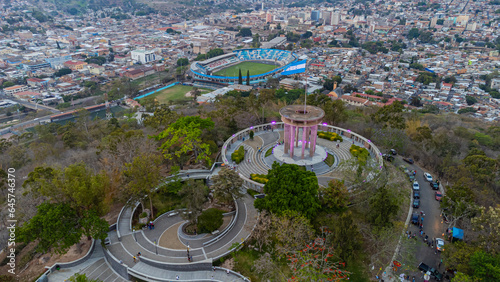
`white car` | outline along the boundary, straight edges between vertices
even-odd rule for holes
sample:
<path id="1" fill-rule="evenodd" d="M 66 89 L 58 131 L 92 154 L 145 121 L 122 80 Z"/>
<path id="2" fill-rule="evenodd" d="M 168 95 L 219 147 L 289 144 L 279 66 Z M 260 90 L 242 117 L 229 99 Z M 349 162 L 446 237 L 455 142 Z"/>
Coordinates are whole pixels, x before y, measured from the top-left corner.
<path id="1" fill-rule="evenodd" d="M 432 174 L 430 174 L 426 172 L 424 172 L 424 176 L 426 179 L 426 181 L 431 182 L 433 181 L 433 179 L 431 175 Z"/>
<path id="2" fill-rule="evenodd" d="M 415 191 L 419 191 L 419 184 L 416 180 L 413 184 L 413 190 Z"/>
<path id="3" fill-rule="evenodd" d="M 444 242 L 444 240 L 440 238 L 437 238 L 435 239 L 436 243 L 436 249 L 439 251 L 444 251 L 445 240 Z"/>

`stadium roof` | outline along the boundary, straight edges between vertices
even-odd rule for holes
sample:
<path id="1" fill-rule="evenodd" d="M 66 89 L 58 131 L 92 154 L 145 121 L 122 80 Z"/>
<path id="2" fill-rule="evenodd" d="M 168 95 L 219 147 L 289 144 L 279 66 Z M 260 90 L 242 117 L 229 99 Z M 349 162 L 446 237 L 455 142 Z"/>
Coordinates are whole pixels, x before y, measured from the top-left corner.
<path id="1" fill-rule="evenodd" d="M 199 63 L 202 65 L 204 65 L 203 66 L 219 60 L 222 59 L 232 57 L 236 55 L 233 53 L 229 53 L 227 54 L 222 55 L 209 59 L 208 59 Z"/>

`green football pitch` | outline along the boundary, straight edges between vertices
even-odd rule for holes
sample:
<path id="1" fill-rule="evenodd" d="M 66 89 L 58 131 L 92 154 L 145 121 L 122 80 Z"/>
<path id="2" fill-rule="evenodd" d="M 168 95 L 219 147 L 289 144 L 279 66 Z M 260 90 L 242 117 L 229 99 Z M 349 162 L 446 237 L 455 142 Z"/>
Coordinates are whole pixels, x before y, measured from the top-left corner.
<path id="1" fill-rule="evenodd" d="M 250 76 L 255 75 L 262 74 L 273 70 L 279 66 L 272 65 L 253 62 L 242 62 L 242 63 L 223 69 L 216 72 L 213 74 L 219 76 L 238 77 L 239 73 L 239 69 L 241 69 L 243 79 L 245 79 L 247 74 L 247 70 L 249 70 Z"/>

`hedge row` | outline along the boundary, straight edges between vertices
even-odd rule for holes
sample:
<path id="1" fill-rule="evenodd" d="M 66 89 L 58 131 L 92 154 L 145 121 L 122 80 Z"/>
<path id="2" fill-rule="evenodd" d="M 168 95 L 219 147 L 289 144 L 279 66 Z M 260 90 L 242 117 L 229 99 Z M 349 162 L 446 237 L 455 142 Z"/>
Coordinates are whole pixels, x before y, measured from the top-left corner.
<path id="1" fill-rule="evenodd" d="M 243 146 L 241 146 L 231 154 L 231 159 L 237 164 L 238 164 L 242 161 L 243 161 L 245 155 L 245 151 Z"/>
<path id="2" fill-rule="evenodd" d="M 267 175 L 261 174 L 250 174 L 250 178 L 255 181 L 259 183 L 265 184 L 267 183 L 269 179 L 268 180 Z"/>
<path id="3" fill-rule="evenodd" d="M 370 154 L 368 150 L 367 149 L 353 144 L 350 148 L 350 152 L 353 156 L 357 158 L 361 165 L 365 165 Z"/>
<path id="4" fill-rule="evenodd" d="M 324 132 L 320 131 L 322 132 L 318 132 L 318 137 L 321 138 L 326 139 L 331 141 L 335 141 L 340 140 L 338 141 L 343 142 L 343 138 L 338 134 L 334 132 Z"/>

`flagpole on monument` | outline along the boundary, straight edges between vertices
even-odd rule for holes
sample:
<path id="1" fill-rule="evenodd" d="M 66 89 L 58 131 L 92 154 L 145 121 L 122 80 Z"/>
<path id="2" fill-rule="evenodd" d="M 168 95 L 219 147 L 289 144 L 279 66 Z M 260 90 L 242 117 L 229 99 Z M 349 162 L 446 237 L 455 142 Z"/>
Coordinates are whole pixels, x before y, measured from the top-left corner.
<path id="1" fill-rule="evenodd" d="M 304 110 L 304 114 L 306 113 L 307 97 L 307 93 L 308 81 L 307 66 L 307 62 L 306 60 L 305 69 L 306 78 L 305 93 L 305 99 Z"/>

